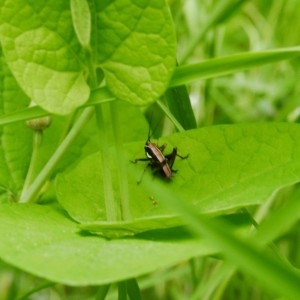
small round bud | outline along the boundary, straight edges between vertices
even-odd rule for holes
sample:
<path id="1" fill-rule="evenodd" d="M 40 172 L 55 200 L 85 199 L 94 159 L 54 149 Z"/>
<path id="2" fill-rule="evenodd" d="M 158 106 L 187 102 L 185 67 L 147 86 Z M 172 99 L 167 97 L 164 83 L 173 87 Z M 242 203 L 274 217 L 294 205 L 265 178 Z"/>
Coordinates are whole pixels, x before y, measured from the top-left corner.
<path id="1" fill-rule="evenodd" d="M 43 130 L 49 127 L 51 123 L 51 116 L 44 116 L 46 117 L 42 117 L 34 119 L 28 120 L 26 121 L 26 125 L 30 128 L 34 130 L 39 131 Z"/>

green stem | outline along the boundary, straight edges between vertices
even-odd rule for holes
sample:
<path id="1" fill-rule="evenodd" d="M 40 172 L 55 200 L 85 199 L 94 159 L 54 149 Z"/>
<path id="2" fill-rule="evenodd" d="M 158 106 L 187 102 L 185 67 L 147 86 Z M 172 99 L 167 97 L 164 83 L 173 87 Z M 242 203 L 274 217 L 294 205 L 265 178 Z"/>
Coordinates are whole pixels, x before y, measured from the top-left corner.
<path id="1" fill-rule="evenodd" d="M 31 158 L 30 163 L 28 170 L 23 187 L 20 197 L 20 202 L 24 202 L 23 199 L 25 196 L 29 187 L 36 175 L 36 168 L 38 160 L 40 148 L 42 142 L 43 132 L 42 130 L 34 130 L 33 141 L 33 146 Z"/>
<path id="2" fill-rule="evenodd" d="M 104 115 L 102 109 L 102 105 L 95 106 L 97 121 L 100 143 L 103 173 L 103 186 L 104 200 L 106 212 L 106 216 L 107 220 L 111 222 L 117 220 L 117 213 L 114 198 L 113 192 L 112 177 L 109 160 L 110 161 L 111 154 L 108 147 L 108 142 L 107 133 L 104 120 Z"/>
<path id="3" fill-rule="evenodd" d="M 97 123 L 99 130 L 98 129 L 100 143 L 101 157 L 103 172 L 103 187 L 104 199 L 106 214 L 106 219 L 110 222 L 115 221 L 118 219 L 115 200 L 114 197 L 111 170 L 109 160 L 110 162 L 110 156 L 109 145 L 107 136 L 107 132 L 104 119 L 105 116 L 103 112 L 103 106 L 98 104 L 95 108 Z M 97 77 L 92 59 L 92 52 L 91 54 L 89 64 L 89 70 L 92 88 L 97 88 Z"/>
<path id="4" fill-rule="evenodd" d="M 130 207 L 129 203 L 128 190 L 128 181 L 126 168 L 125 161 L 122 157 L 122 139 L 121 137 L 122 135 L 120 131 L 121 126 L 119 122 L 120 119 L 118 113 L 119 112 L 116 100 L 110 104 L 111 110 L 111 118 L 113 126 L 114 142 L 115 140 L 116 151 L 118 170 L 118 179 L 120 191 L 120 196 L 121 216 L 122 220 L 130 220 L 131 218 Z"/>
<path id="5" fill-rule="evenodd" d="M 34 202 L 40 190 L 48 179 L 52 173 L 55 167 L 68 148 L 77 136 L 80 131 L 84 125 L 88 122 L 94 112 L 93 108 L 86 108 L 76 122 L 60 145 L 58 147 L 55 152 L 52 156 L 39 174 L 30 186 L 24 193 L 23 197 L 21 198 L 20 202 L 24 203 L 29 202 Z"/>
<path id="6" fill-rule="evenodd" d="M 120 282 L 118 284 L 118 300 L 126 300 L 127 298 L 126 282 L 124 281 Z"/>

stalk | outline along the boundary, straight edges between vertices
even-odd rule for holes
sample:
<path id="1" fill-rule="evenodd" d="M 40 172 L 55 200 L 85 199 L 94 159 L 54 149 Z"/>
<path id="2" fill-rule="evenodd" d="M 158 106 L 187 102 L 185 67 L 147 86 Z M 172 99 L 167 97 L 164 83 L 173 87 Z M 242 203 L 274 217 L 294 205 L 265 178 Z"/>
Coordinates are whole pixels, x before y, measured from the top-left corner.
<path id="1" fill-rule="evenodd" d="M 21 203 L 33 202 L 36 201 L 38 195 L 40 190 L 49 178 L 57 164 L 76 137 L 85 124 L 89 121 L 93 113 L 93 108 L 86 108 L 75 122 L 73 126 L 65 138 L 59 146 L 46 164 L 42 170 L 29 187 L 24 192 L 20 200 Z"/>

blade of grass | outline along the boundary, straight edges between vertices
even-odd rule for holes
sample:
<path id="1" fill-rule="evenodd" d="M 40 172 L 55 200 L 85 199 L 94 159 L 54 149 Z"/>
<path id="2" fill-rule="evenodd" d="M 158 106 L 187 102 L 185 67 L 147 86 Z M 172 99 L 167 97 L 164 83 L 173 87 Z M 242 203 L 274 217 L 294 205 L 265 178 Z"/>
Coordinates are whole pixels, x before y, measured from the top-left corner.
<path id="1" fill-rule="evenodd" d="M 120 282 L 118 284 L 118 300 L 127 300 L 126 286 L 126 282 L 124 281 Z"/>
<path id="2" fill-rule="evenodd" d="M 136 279 L 130 279 L 126 281 L 126 283 L 127 293 L 130 299 L 133 300 L 140 300 L 142 299 L 140 289 L 138 285 L 138 283 Z"/>
<path id="3" fill-rule="evenodd" d="M 180 86 L 198 80 L 212 78 L 226 75 L 252 68 L 262 66 L 267 64 L 274 63 L 284 60 L 293 58 L 300 55 L 300 48 L 298 45 L 297 47 L 281 48 L 257 52 L 251 52 L 216 58 L 193 64 L 180 66 L 176 69 L 170 83 L 170 87 Z"/>
<path id="4" fill-rule="evenodd" d="M 300 192 L 300 188 L 298 185 L 285 205 L 279 208 L 267 216 L 267 218 L 259 225 L 255 234 L 255 240 L 261 245 L 269 245 L 273 241 L 286 232 L 300 219 L 300 204 L 299 200 Z M 220 265 L 215 273 L 205 285 L 200 285 L 193 295 L 192 299 L 211 299 L 213 293 L 215 293 L 213 298 L 218 300 L 226 287 L 229 280 L 236 272 L 236 268 L 231 265 L 226 264 L 224 265 Z M 279 254 L 274 243 L 270 247 L 277 256 L 283 258 Z M 208 297 L 204 297 L 204 295 L 209 295 Z"/>
<path id="5" fill-rule="evenodd" d="M 165 96 L 166 99 L 170 110 L 174 116 L 179 122 L 183 127 L 186 130 L 196 128 L 197 126 L 195 118 L 188 93 L 186 86 L 182 86 L 174 87 L 166 91 Z"/>
<path id="6" fill-rule="evenodd" d="M 300 203 L 299 199 L 300 195 L 300 187 L 299 185 L 295 187 L 295 190 L 286 203 L 286 204 L 268 215 L 267 217 L 260 225 L 255 236 L 257 241 L 260 243 L 267 244 L 274 240 L 286 232 L 288 232 L 291 227 L 296 224 L 296 223 L 300 218 Z"/>
<path id="7" fill-rule="evenodd" d="M 106 284 L 108 285 L 101 285 L 98 290 L 96 295 L 95 300 L 105 300 L 106 296 L 107 296 L 110 286 L 110 284 Z"/>
<path id="8" fill-rule="evenodd" d="M 30 107 L 24 110 L 15 112 L 13 113 L 7 114 L 0 116 L 0 126 L 2 125 L 6 125 L 11 123 L 23 121 L 37 118 L 45 116 L 47 116 L 49 113 L 44 110 L 41 107 L 35 106 L 34 107 Z"/>
<path id="9" fill-rule="evenodd" d="M 17 122 L 33 119 L 49 115 L 49 113 L 38 106 L 33 106 L 21 111 L 18 111 L 13 113 L 0 116 L 0 126 L 12 123 Z M 82 107 L 86 107 L 102 103 L 109 102 L 115 100 L 115 98 L 109 91 L 106 87 L 98 89 L 97 89 L 92 92 L 89 101 L 82 106 Z"/>
<path id="10" fill-rule="evenodd" d="M 154 189 L 159 192 L 161 200 L 165 202 L 168 206 L 181 215 L 183 219 L 187 222 L 193 232 L 207 239 L 207 242 L 220 249 L 220 251 L 231 264 L 252 275 L 262 284 L 267 286 L 281 295 L 294 299 L 299 298 L 299 291 L 300 275 L 291 268 L 275 259 L 269 255 L 252 239 L 243 239 L 233 235 L 233 231 L 230 225 L 220 220 L 210 219 L 203 215 L 198 215 L 181 199 L 170 190 L 166 189 L 164 185 L 158 181 L 153 184 L 151 177 L 146 174 L 143 183 L 150 193 Z"/>
<path id="11" fill-rule="evenodd" d="M 178 121 L 173 115 L 168 108 L 161 100 L 157 100 L 157 103 L 159 107 L 163 110 L 166 115 L 171 121 L 177 129 L 179 132 L 183 132 L 184 130 L 184 129 L 180 123 Z"/>

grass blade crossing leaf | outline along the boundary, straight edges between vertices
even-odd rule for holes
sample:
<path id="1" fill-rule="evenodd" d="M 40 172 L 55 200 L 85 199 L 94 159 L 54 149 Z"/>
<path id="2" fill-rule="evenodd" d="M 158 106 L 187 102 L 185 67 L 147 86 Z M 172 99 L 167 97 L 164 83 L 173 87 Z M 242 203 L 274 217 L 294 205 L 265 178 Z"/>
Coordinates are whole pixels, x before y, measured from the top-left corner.
<path id="1" fill-rule="evenodd" d="M 193 208 L 176 194 L 173 190 L 169 190 L 160 182 L 155 185 L 149 179 L 144 183 L 149 193 L 154 188 L 158 190 L 164 202 L 173 210 L 182 216 L 193 232 L 202 237 L 205 237 L 210 245 L 219 249 L 224 256 L 233 264 L 245 272 L 250 274 L 256 278 L 261 284 L 271 288 L 279 294 L 289 297 L 291 299 L 297 299 L 299 296 L 299 291 L 300 273 L 284 262 L 281 262 L 275 259 L 261 247 L 252 239 L 246 239 L 233 234 L 233 227 L 222 220 L 207 218 L 206 216 L 197 214 Z"/>

